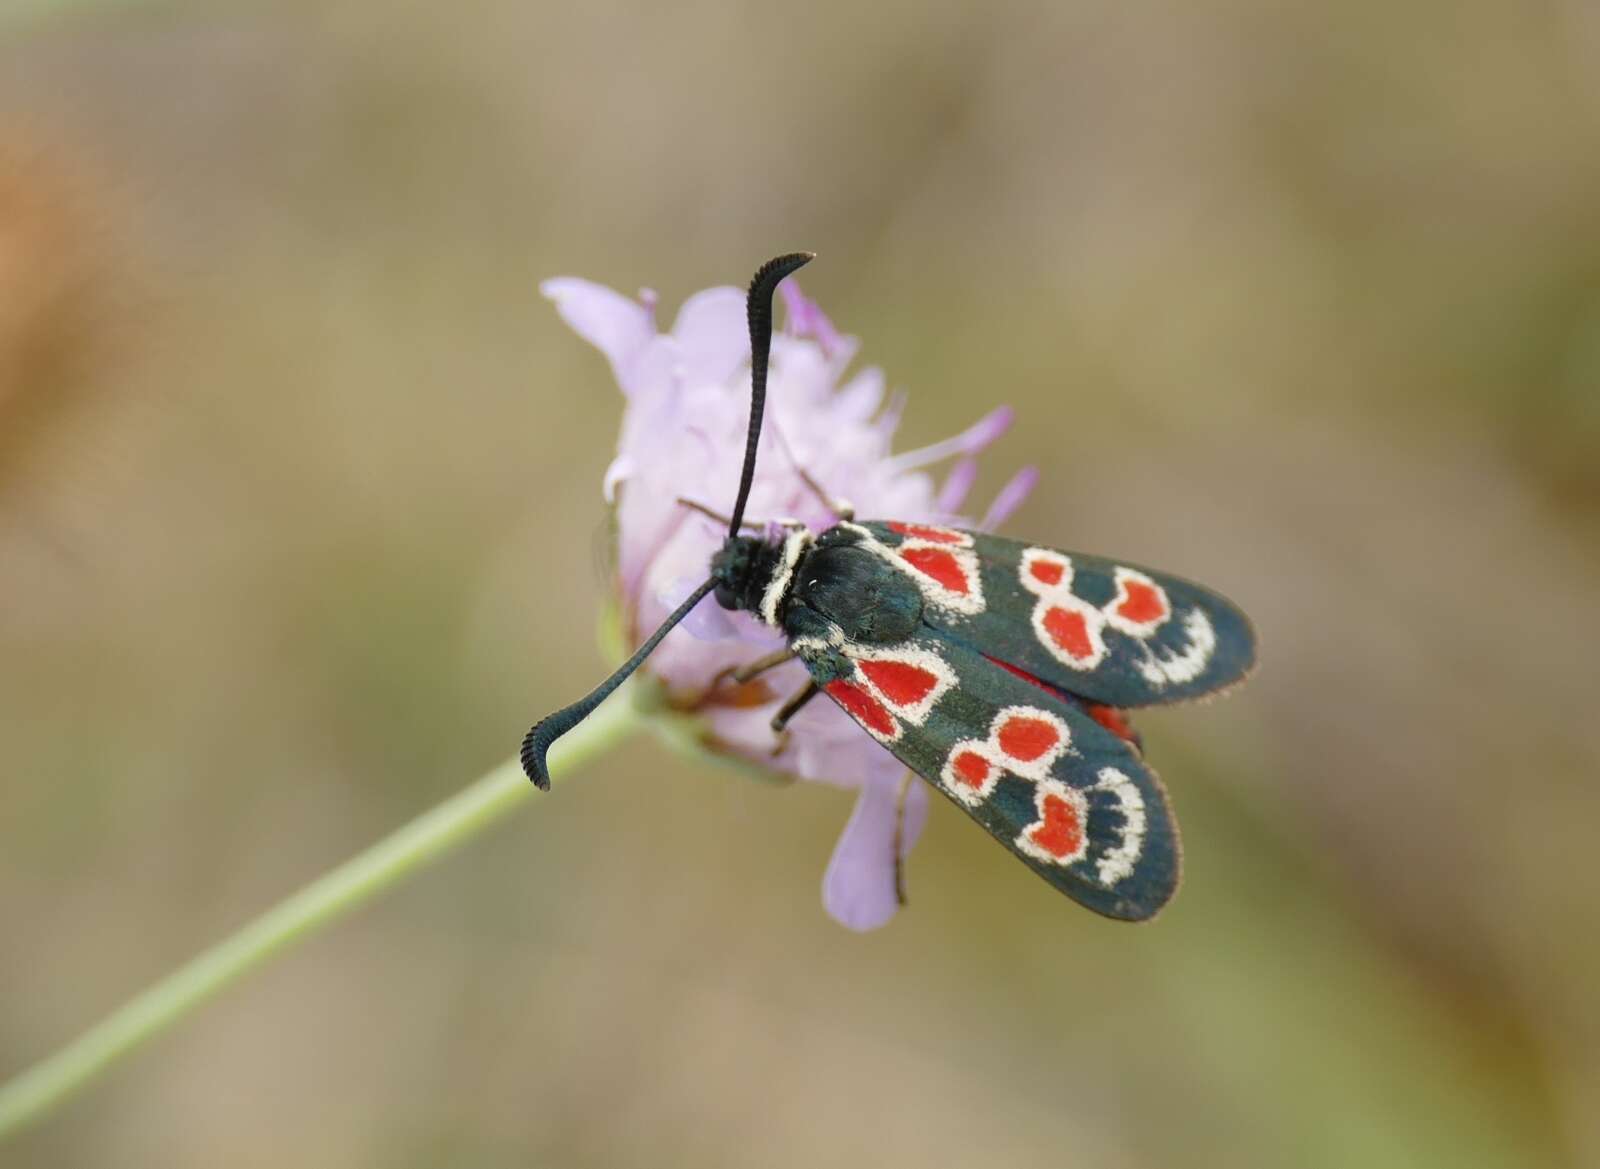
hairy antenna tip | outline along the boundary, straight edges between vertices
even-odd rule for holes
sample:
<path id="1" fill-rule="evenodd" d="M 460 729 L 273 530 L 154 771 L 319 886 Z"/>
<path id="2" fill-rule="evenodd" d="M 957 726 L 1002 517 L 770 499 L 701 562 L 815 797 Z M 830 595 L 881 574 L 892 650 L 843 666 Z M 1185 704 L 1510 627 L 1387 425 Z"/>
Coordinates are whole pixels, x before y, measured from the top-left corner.
<path id="1" fill-rule="evenodd" d="M 523 770 L 536 787 L 544 791 L 550 790 L 551 783 L 546 763 L 547 744 L 540 739 L 539 731 L 545 723 L 541 722 L 530 729 L 523 741 L 520 753 L 520 759 Z"/>
<path id="2" fill-rule="evenodd" d="M 763 296 L 770 296 L 771 290 L 787 276 L 815 258 L 816 252 L 795 252 L 777 256 L 763 264 L 757 271 L 752 280 L 750 290 L 752 297 Z"/>

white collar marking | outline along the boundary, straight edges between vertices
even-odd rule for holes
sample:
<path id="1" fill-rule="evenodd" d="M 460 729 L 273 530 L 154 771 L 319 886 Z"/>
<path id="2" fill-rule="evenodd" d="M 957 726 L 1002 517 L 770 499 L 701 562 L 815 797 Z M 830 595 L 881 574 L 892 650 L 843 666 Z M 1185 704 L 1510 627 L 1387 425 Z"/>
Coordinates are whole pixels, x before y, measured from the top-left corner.
<path id="1" fill-rule="evenodd" d="M 763 594 L 760 609 L 760 616 L 764 622 L 774 627 L 779 625 L 777 611 L 788 591 L 800 556 L 815 539 L 809 529 L 797 528 L 787 536 L 784 543 L 782 560 Z"/>

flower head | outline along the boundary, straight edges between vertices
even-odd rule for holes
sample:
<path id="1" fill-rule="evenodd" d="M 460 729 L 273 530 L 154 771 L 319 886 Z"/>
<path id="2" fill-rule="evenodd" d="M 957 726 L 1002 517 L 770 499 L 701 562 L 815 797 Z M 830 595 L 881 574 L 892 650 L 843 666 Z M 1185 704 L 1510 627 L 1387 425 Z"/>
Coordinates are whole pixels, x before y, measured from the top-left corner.
<path id="1" fill-rule="evenodd" d="M 669 332 L 658 331 L 652 292 L 633 299 L 585 280 L 564 276 L 541 286 L 567 323 L 607 357 L 626 402 L 617 455 L 603 478 L 604 495 L 617 509 L 619 599 L 632 643 L 637 645 L 706 578 L 708 563 L 725 538 L 726 526 L 681 501 L 725 512 L 738 485 L 750 408 L 750 349 L 742 290 L 723 286 L 696 293 L 682 305 Z M 976 475 L 976 455 L 1008 429 L 1012 411 L 1001 406 L 946 442 L 896 455 L 890 449 L 905 397 L 887 394 L 882 372 L 870 367 L 846 376 L 857 348 L 790 279 L 780 286 L 789 318 L 786 331 L 773 338 L 766 416 L 746 516 L 767 520 L 797 518 L 819 532 L 838 520 L 805 477 L 867 516 L 985 528 L 999 523 L 1022 502 L 1036 477 L 1031 467 L 1017 473 L 977 524 L 961 512 Z M 721 673 L 783 646 L 782 637 L 747 613 L 724 611 L 708 600 L 665 639 L 646 665 L 677 702 L 702 716 L 714 747 L 799 777 L 859 790 L 857 803 L 827 870 L 822 891 L 827 911 L 848 927 L 867 930 L 887 922 L 897 907 L 895 843 L 904 857 L 920 833 L 927 811 L 927 791 L 920 781 L 902 789 L 903 765 L 831 703 L 815 701 L 800 712 L 780 739 L 768 725 L 779 704 L 807 682 L 804 666 L 792 661 L 735 690 L 712 685 Z M 938 481 L 927 468 L 953 458 L 953 467 Z"/>

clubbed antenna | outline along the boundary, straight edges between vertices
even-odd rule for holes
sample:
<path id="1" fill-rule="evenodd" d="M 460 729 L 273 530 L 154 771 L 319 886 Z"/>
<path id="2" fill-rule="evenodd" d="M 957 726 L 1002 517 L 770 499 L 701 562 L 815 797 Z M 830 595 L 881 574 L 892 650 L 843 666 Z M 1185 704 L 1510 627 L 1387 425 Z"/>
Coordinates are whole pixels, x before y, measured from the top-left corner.
<path id="1" fill-rule="evenodd" d="M 798 252 L 775 257 L 758 269 L 751 282 L 747 298 L 747 311 L 752 357 L 752 401 L 747 442 L 739 487 L 729 529 L 730 537 L 738 535 L 753 478 L 763 416 L 771 338 L 772 300 L 778 284 L 786 277 L 813 259 L 816 253 Z"/>
<path id="2" fill-rule="evenodd" d="M 583 699 L 548 716 L 532 727 L 523 741 L 520 757 L 525 774 L 542 790 L 550 790 L 550 780 L 546 763 L 547 751 L 554 741 L 578 724 L 603 702 L 626 678 L 639 667 L 670 630 L 688 616 L 689 612 L 713 589 L 715 581 L 708 579 L 675 610 L 626 663 Z"/>

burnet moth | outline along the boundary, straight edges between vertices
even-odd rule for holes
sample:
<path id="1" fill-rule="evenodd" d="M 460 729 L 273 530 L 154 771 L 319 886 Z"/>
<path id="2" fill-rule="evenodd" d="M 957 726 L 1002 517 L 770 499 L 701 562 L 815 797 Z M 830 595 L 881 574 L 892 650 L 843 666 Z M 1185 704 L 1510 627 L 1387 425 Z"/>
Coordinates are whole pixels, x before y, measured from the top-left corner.
<path id="1" fill-rule="evenodd" d="M 839 522 L 818 534 L 792 523 L 771 537 L 742 534 L 763 418 L 774 293 L 780 281 L 813 258 L 808 252 L 778 256 L 756 271 L 746 300 L 752 357 L 752 406 L 741 478 L 724 543 L 711 559 L 708 577 L 611 677 L 580 701 L 539 721 L 523 740 L 520 762 L 537 787 L 549 789 L 545 754 L 552 743 L 593 711 L 710 592 L 724 609 L 748 611 L 785 634 L 788 649 L 741 670 L 739 680 L 798 656 L 811 681 L 772 721 L 779 732 L 803 704 L 823 692 L 910 769 L 941 791 L 1048 882 L 1094 912 L 1122 920 L 1148 920 L 1170 899 L 1179 881 L 1181 856 L 1177 827 L 1160 781 L 1146 765 L 1125 711 L 1210 695 L 1241 681 L 1254 662 L 1255 636 L 1244 613 L 1220 595 L 1171 575 L 1104 559 L 941 526 L 855 519 L 847 505 L 830 502 Z"/>

